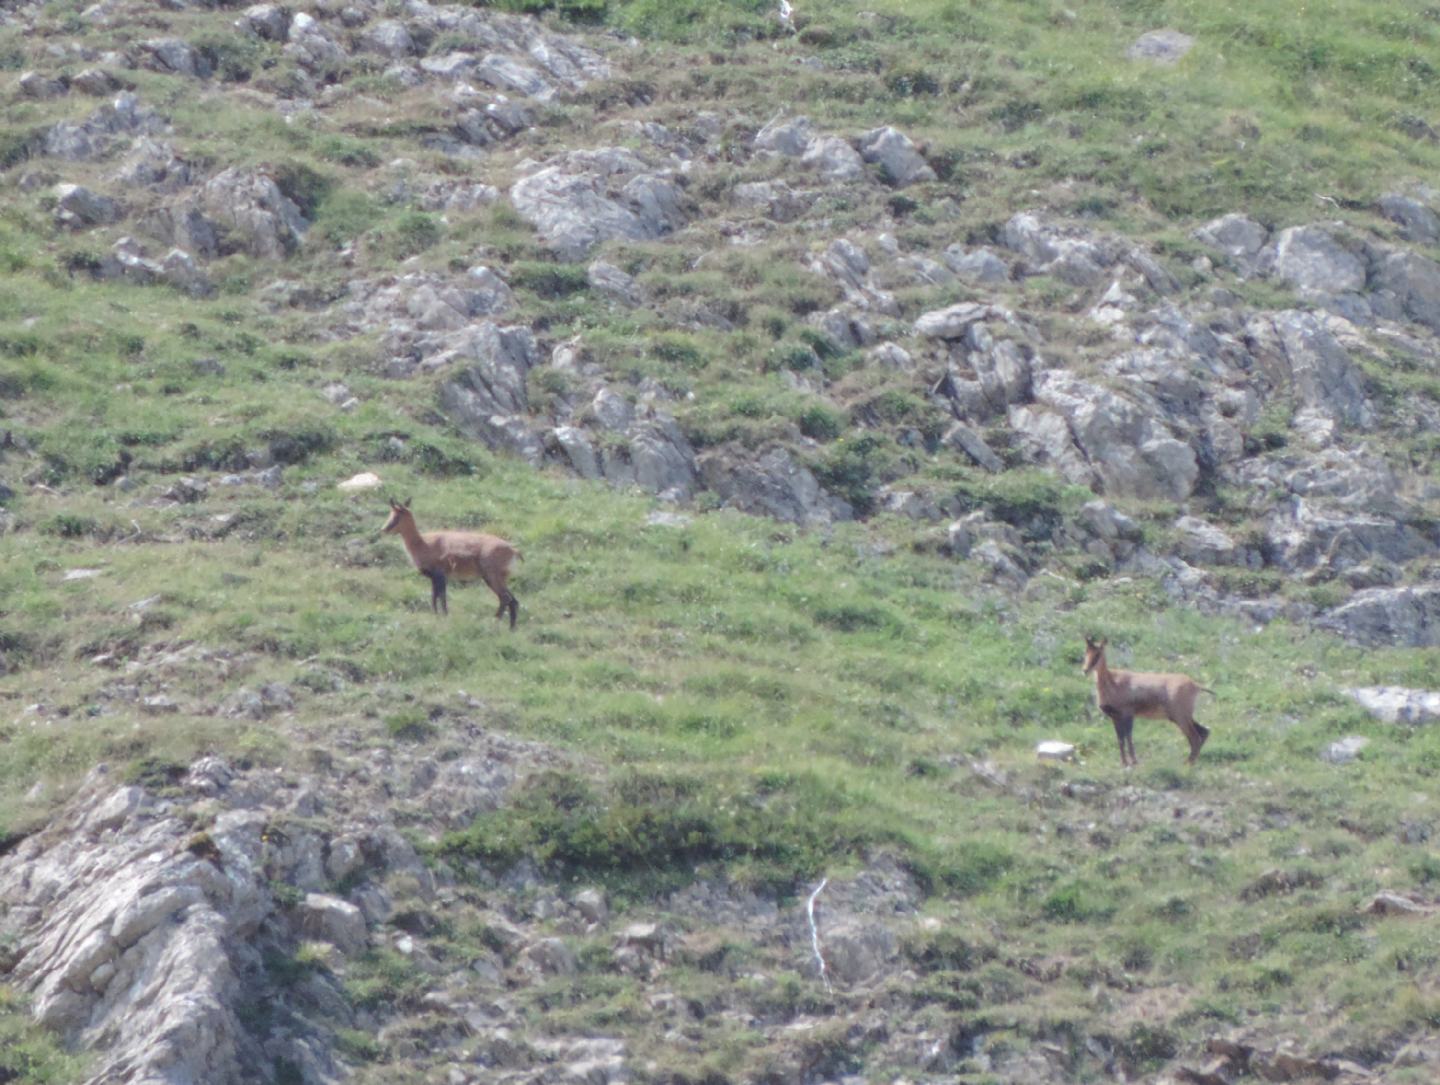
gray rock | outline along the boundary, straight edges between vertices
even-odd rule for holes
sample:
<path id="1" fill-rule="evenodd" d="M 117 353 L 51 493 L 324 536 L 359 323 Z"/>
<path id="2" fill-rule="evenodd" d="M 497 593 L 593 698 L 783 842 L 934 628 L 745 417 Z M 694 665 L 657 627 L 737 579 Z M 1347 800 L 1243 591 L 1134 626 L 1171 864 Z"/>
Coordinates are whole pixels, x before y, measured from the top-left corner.
<path id="1" fill-rule="evenodd" d="M 557 89 L 534 68 L 504 55 L 491 54 L 485 56 L 474 72 L 475 78 L 492 86 L 543 101 L 552 97 Z"/>
<path id="2" fill-rule="evenodd" d="M 176 38 L 149 39 L 140 43 L 142 65 L 157 71 L 207 79 L 213 72 L 209 60 L 186 41 Z"/>
<path id="3" fill-rule="evenodd" d="M 465 283 L 466 291 L 464 301 L 466 314 L 471 317 L 499 315 L 514 307 L 514 297 L 509 285 L 494 271 L 482 264 L 467 269 Z"/>
<path id="4" fill-rule="evenodd" d="M 1007 264 L 986 247 L 970 250 L 958 245 L 953 245 L 944 250 L 942 257 L 947 267 L 962 279 L 985 284 L 1003 283 L 1009 280 L 1010 272 Z"/>
<path id="5" fill-rule="evenodd" d="M 1283 230 L 1261 257 L 1262 269 L 1301 291 L 1329 295 L 1339 295 L 1356 292 L 1364 288 L 1366 281 L 1366 268 L 1363 260 L 1338 243 L 1330 232 L 1318 226 L 1300 226 Z"/>
<path id="6" fill-rule="evenodd" d="M 290 19 L 289 9 L 279 4 L 262 3 L 248 7 L 234 25 L 244 32 L 252 34 L 269 41 L 284 41 L 288 34 Z"/>
<path id="7" fill-rule="evenodd" d="M 584 479 L 593 480 L 603 477 L 598 456 L 594 445 L 582 429 L 572 426 L 561 426 L 554 429 L 551 433 L 555 446 L 560 454 L 572 469 Z"/>
<path id="8" fill-rule="evenodd" d="M 360 42 L 363 48 L 389 58 L 394 59 L 415 55 L 420 51 L 405 25 L 397 20 L 383 20 L 368 28 L 360 37 Z"/>
<path id="9" fill-rule="evenodd" d="M 844 183 L 857 180 L 864 176 L 864 161 L 858 152 L 846 140 L 833 136 L 820 136 L 811 142 L 801 157 L 801 164 L 818 172 L 823 180 L 836 183 Z"/>
<path id="10" fill-rule="evenodd" d="M 79 92 L 98 97 L 106 96 L 115 93 L 123 86 L 118 78 L 103 68 L 88 68 L 80 71 L 70 78 L 70 88 Z"/>
<path id="11" fill-rule="evenodd" d="M 1359 591 L 1346 603 L 1322 616 L 1317 624 L 1339 634 L 1348 640 L 1366 646 L 1391 645 L 1413 647 L 1431 647 L 1440 645 L 1440 586 L 1376 588 Z"/>
<path id="12" fill-rule="evenodd" d="M 650 240 L 671 232 L 686 220 L 679 186 L 668 174 L 648 172 L 645 164 L 628 151 L 613 149 L 572 152 L 515 182 L 508 195 L 517 211 L 535 227 L 544 241 L 564 259 L 579 259 L 600 242 L 615 239 Z"/>
<path id="13" fill-rule="evenodd" d="M 1246 340 L 1259 367 L 1275 388 L 1289 390 L 1300 404 L 1322 410 L 1341 424 L 1363 429 L 1374 424 L 1374 411 L 1365 394 L 1362 377 L 1337 336 L 1333 318 L 1320 314 L 1287 310 L 1255 316 L 1245 327 Z"/>
<path id="14" fill-rule="evenodd" d="M 48 99 L 62 96 L 69 90 L 64 80 L 44 76 L 36 71 L 26 71 L 18 78 L 17 87 L 23 97 L 35 99 Z"/>
<path id="15" fill-rule="evenodd" d="M 945 308 L 924 313 L 914 322 L 913 331 L 918 336 L 951 340 L 962 338 L 973 324 L 999 317 L 1009 317 L 1008 312 L 987 304 L 971 302 L 963 302 Z"/>
<path id="16" fill-rule="evenodd" d="M 119 95 L 80 123 L 62 122 L 45 131 L 43 143 L 44 152 L 49 156 L 71 161 L 89 160 L 100 157 L 109 152 L 119 136 L 135 136 L 160 133 L 168 127 L 155 111 L 142 107 L 135 95 L 127 92 Z"/>
<path id="17" fill-rule="evenodd" d="M 1267 522 L 1265 550 L 1267 560 L 1286 572 L 1310 572 L 1318 569 L 1336 575 L 1377 560 L 1399 564 L 1434 553 L 1434 545 L 1414 528 L 1390 516 L 1373 516 L 1351 511 L 1328 511 L 1305 499 L 1295 498 L 1279 506 Z"/>
<path id="18" fill-rule="evenodd" d="M 73 229 L 83 228 L 112 222 L 120 217 L 121 211 L 117 202 L 110 197 L 98 194 L 80 185 L 65 183 L 55 186 L 56 205 L 55 218 L 58 225 Z"/>
<path id="19" fill-rule="evenodd" d="M 1260 255 L 1269 239 L 1269 231 L 1243 214 L 1232 213 L 1211 221 L 1193 232 L 1193 236 L 1202 243 L 1224 254 L 1243 275 L 1253 273 L 1257 268 Z"/>
<path id="20" fill-rule="evenodd" d="M 1369 745 L 1369 739 L 1362 736 L 1349 736 L 1332 743 L 1321 753 L 1321 759 L 1327 762 L 1339 765 L 1352 763 L 1357 759 L 1365 747 Z"/>
<path id="21" fill-rule="evenodd" d="M 161 263 L 160 277 L 170 285 L 194 297 L 210 296 L 214 289 L 213 285 L 207 275 L 203 272 L 189 253 L 179 248 L 173 248 L 166 253 Z"/>
<path id="22" fill-rule="evenodd" d="M 204 185 L 200 196 L 201 206 L 207 217 L 225 231 L 225 243 L 221 249 L 239 250 L 261 258 L 283 258 L 297 249 L 309 224 L 303 217 L 298 206 L 283 193 L 271 178 L 262 173 L 240 167 L 232 167 L 217 175 Z"/>
<path id="23" fill-rule="evenodd" d="M 745 512 L 803 524 L 821 524 L 852 519 L 854 514 L 848 503 L 825 492 L 811 472 L 784 448 L 774 448 L 753 460 L 732 450 L 722 449 L 711 452 L 700 459 L 700 473 L 707 487 L 718 495 L 724 503 Z"/>
<path id="24" fill-rule="evenodd" d="M 887 126 L 866 133 L 859 139 L 860 154 L 865 162 L 878 165 L 883 178 L 894 187 L 901 188 L 917 182 L 934 181 L 937 175 L 920 154 L 911 140 L 895 128 Z"/>
<path id="25" fill-rule="evenodd" d="M 189 186 L 195 178 L 191 164 L 177 155 L 169 143 L 143 138 L 138 141 L 115 175 L 115 179 L 127 185 L 138 185 L 164 192 L 174 192 Z M 168 204 L 156 210 L 178 215 L 177 209 Z"/>
<path id="26" fill-rule="evenodd" d="M 1223 565 L 1244 565 L 1251 564 L 1250 556 L 1228 535 L 1217 526 L 1197 517 L 1187 515 L 1179 518 L 1174 525 L 1177 535 L 1177 549 L 1179 556 L 1189 564 L 1206 566 Z M 1258 555 L 1254 555 L 1254 564 L 1259 565 Z"/>
<path id="27" fill-rule="evenodd" d="M 1108 495 L 1180 500 L 1188 497 L 1198 479 L 1199 467 L 1191 446 L 1165 434 L 1154 419 L 1137 404 L 1110 391 L 1057 370 L 1045 370 L 1033 375 L 1036 404 L 1056 413 L 1047 418 L 1047 410 L 1011 406 L 1009 413 L 1010 423 L 1022 433 L 1022 443 L 1037 462 L 1051 462 L 1071 481 L 1088 485 L 1100 482 Z"/>
<path id="28" fill-rule="evenodd" d="M 634 420 L 635 412 L 630 402 L 623 396 L 608 388 L 601 388 L 596 394 L 589 408 L 589 413 L 602 428 L 618 433 L 627 431 Z"/>
<path id="29" fill-rule="evenodd" d="M 532 332 L 524 326 L 501 327 L 487 321 L 464 329 L 452 354 L 452 358 L 472 363 L 441 388 L 441 402 L 464 415 L 516 414 L 527 410 L 526 374 L 540 359 L 539 349 Z M 469 404 L 461 411 L 460 403 Z"/>
<path id="30" fill-rule="evenodd" d="M 962 452 L 979 466 L 990 472 L 1001 472 L 1004 467 L 1003 463 L 979 434 L 967 425 L 957 422 L 949 427 L 940 442 L 946 446 Z"/>
<path id="31" fill-rule="evenodd" d="M 587 283 L 592 290 L 628 306 L 639 306 L 644 300 L 644 294 L 636 280 L 615 265 L 600 261 L 595 261 L 587 269 Z"/>
<path id="32" fill-rule="evenodd" d="M 1342 693 L 1352 698 L 1374 717 L 1384 722 L 1393 724 L 1422 725 L 1440 721 L 1440 692 L 1410 689 L 1402 687 L 1358 687 L 1341 689 Z"/>
<path id="33" fill-rule="evenodd" d="M 809 208 L 811 201 L 809 197 L 799 194 L 782 181 L 764 181 L 738 184 L 731 192 L 732 203 L 737 207 L 756 209 L 774 221 L 784 223 L 793 221 L 801 217 Z"/>
<path id="34" fill-rule="evenodd" d="M 1389 194 L 1379 199 L 1378 208 L 1383 216 L 1398 226 L 1400 235 L 1405 241 L 1433 245 L 1440 244 L 1440 218 L 1430 208 L 1416 200 L 1397 194 Z"/>
<path id="35" fill-rule="evenodd" d="M 344 900 L 325 894 L 312 892 L 306 894 L 297 909 L 300 930 L 308 936 L 331 944 L 347 955 L 358 953 L 365 949 L 369 941 L 365 918 L 360 909 Z"/>
<path id="36" fill-rule="evenodd" d="M 578 970 L 578 959 L 574 950 L 565 942 L 558 938 L 544 938 L 525 947 L 521 954 L 522 962 L 543 975 L 574 975 Z"/>
<path id="37" fill-rule="evenodd" d="M 1394 318 L 1408 318 L 1440 334 L 1440 264 L 1410 251 L 1391 252 L 1381 260 L 1373 276 L 1371 286 L 1377 297 L 1377 313 L 1379 300 L 1390 301 Z"/>
<path id="38" fill-rule="evenodd" d="M 599 889 L 590 888 L 579 891 L 572 899 L 572 904 L 586 921 L 593 924 L 602 924 L 608 919 L 609 911 L 606 895 Z"/>
<path id="39" fill-rule="evenodd" d="M 478 66 L 479 60 L 470 54 L 462 52 L 452 52 L 447 54 L 425 57 L 420 62 L 420 68 L 425 73 L 438 78 L 452 81 L 470 78 Z"/>
<path id="40" fill-rule="evenodd" d="M 301 12 L 294 15 L 287 28 L 284 52 L 308 70 L 320 74 L 327 66 L 344 61 L 346 53 L 330 32 L 312 16 L 307 13 Z"/>
<path id="41" fill-rule="evenodd" d="M 804 154 L 817 135 L 809 119 L 803 116 L 789 120 L 775 120 L 760 129 L 753 141 L 753 146 L 756 151 L 798 158 Z"/>
<path id="42" fill-rule="evenodd" d="M 1169 29 L 1160 29 L 1142 34 L 1126 50 L 1126 59 L 1141 60 L 1163 65 L 1170 65 L 1176 63 L 1188 53 L 1194 44 L 1194 38 L 1177 30 Z"/>
<path id="43" fill-rule="evenodd" d="M 606 478 L 616 485 L 634 485 L 646 492 L 653 493 L 669 500 L 683 501 L 692 496 L 698 486 L 698 469 L 693 449 L 675 421 L 664 413 L 654 412 L 649 416 L 638 420 L 626 431 L 626 440 L 619 450 L 604 453 L 602 469 Z"/>

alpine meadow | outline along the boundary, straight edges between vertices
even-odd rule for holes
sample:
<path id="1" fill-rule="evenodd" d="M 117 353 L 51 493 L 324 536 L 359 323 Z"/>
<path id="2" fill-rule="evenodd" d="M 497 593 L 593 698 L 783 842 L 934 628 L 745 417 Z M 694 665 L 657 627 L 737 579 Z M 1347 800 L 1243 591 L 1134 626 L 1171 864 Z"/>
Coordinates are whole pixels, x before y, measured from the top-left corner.
<path id="1" fill-rule="evenodd" d="M 848 1085 L 1309 1082 L 1424 1084 L 1440 1079 L 1440 9 L 1406 0 L 387 0 L 13 0 L 0 7 L 0 1082 L 21 1085 Z"/>

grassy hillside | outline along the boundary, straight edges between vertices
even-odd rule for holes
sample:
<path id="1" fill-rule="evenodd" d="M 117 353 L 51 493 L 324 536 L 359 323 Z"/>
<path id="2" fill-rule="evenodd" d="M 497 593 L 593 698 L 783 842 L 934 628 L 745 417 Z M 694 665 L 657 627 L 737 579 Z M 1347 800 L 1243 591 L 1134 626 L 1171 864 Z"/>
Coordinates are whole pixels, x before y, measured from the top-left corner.
<path id="1" fill-rule="evenodd" d="M 831 287 L 803 268 L 804 236 L 724 251 L 703 219 L 674 239 L 609 249 L 656 299 L 649 309 L 618 311 L 585 285 L 584 266 L 558 263 L 504 204 L 444 216 L 386 197 L 394 158 L 454 172 L 418 142 L 427 100 L 359 64 L 345 73 L 356 93 L 325 111 L 280 121 L 242 93 L 285 74 L 278 50 L 225 45 L 226 72 L 201 88 L 153 72 L 126 72 L 145 102 L 171 118 L 174 142 L 210 169 L 263 160 L 287 175 L 314 225 L 302 251 L 281 267 L 237 254 L 213 263 L 213 297 L 94 281 L 86 272 L 125 227 L 70 234 L 53 225 L 48 184 L 0 201 L 0 742 L 0 841 L 34 830 L 99 760 L 135 777 L 207 752 L 274 766 L 343 729 L 368 743 L 424 749 L 454 742 L 456 715 L 575 752 L 587 770 L 537 776 L 517 802 L 458 834 L 408 827 L 436 860 L 504 865 L 530 855 L 562 886 L 605 884 L 620 908 L 653 907 L 699 874 L 762 890 L 791 909 L 814 883 L 892 857 L 917 878 L 936 923 L 905 946 L 915 1014 L 955 1015 L 1015 1046 L 1104 1038 L 1143 1076 L 1236 1026 L 1369 1063 L 1440 1023 L 1433 924 L 1362 912 L 1378 890 L 1440 896 L 1434 848 L 1440 733 L 1377 724 L 1338 691 L 1349 685 L 1433 683 L 1433 650 L 1361 650 L 1280 620 L 1261 629 L 1177 605 L 1150 579 L 1088 579 L 1072 553 L 1013 594 L 943 553 L 941 528 L 883 514 L 818 532 L 715 509 L 705 495 L 677 521 L 656 501 L 492 454 L 436 414 L 434 382 L 387 379 L 376 334 L 336 334 L 316 315 L 348 279 L 492 263 L 516 290 L 519 321 L 556 343 L 576 334 L 619 379 L 664 381 L 696 446 L 809 437 L 816 474 L 868 513 L 882 481 L 959 493 L 965 506 L 1064 522 L 1091 495 L 1031 469 L 992 477 L 901 442 L 899 432 L 939 425 L 912 383 L 865 369 L 857 355 L 809 356 L 845 387 L 841 406 L 820 406 L 782 380 L 787 358 L 815 349 L 803 317 L 829 304 Z M 1147 239 L 1184 269 L 1196 222 L 1236 208 L 1280 225 L 1343 213 L 1364 226 L 1375 196 L 1436 173 L 1440 17 L 1397 0 L 1216 2 L 804 2 L 788 35 L 765 3 L 571 2 L 503 5 L 640 38 L 611 81 L 549 105 L 525 139 L 490 155 L 475 175 L 504 189 L 519 161 L 589 142 L 595 128 L 714 110 L 751 131 L 783 107 L 845 132 L 892 122 L 923 142 L 943 176 L 909 195 L 867 190 L 826 196 L 827 238 L 890 215 L 909 244 L 982 240 L 1016 209 L 1041 205 Z M 412 502 L 421 528 L 481 527 L 521 545 L 519 630 L 505 631 L 484 588 L 453 590 L 448 621 L 429 613 L 428 588 L 388 536 L 380 494 L 343 495 L 334 484 L 365 469 Z M 1213 737 L 1193 770 L 1171 724 L 1138 724 L 1139 770 L 1125 773 L 1078 664 L 1086 633 L 1108 635 L 1115 665 L 1189 672 L 1219 693 L 1200 705 Z M 32 148 L 35 130 L 95 106 L 72 98 L 33 102 L 5 90 L 0 185 L 49 166 Z M 46 5 L 39 39 L 0 29 L 3 77 L 43 63 L 45 42 L 104 42 L 71 0 Z M 614 977 L 597 951 L 568 1012 L 577 1031 L 626 1018 L 640 980 Z M 1180 26 L 1198 43 L 1175 67 L 1133 66 L 1122 53 L 1138 32 Z M 23 1063 L 0 1053 L 0 1080 L 67 1081 L 72 1067 L 29 1036 Z M 715 1073 L 743 1078 L 764 1061 L 756 1036 L 707 1034 Z M 294 707 L 259 722 L 227 715 L 229 699 L 270 682 L 288 688 Z M 793 972 L 781 1016 L 854 1008 Z M 169 34 L 217 40 L 233 10 L 157 14 Z M 1004 288 L 1041 322 L 1067 310 L 1066 290 L 1034 281 Z M 728 315 L 727 328 L 676 325 L 663 306 L 695 298 Z M 1372 740 L 1358 763 L 1331 766 L 1317 755 L 1344 734 Z M 321 299 L 312 309 L 278 306 L 267 292 L 281 278 Z M 914 288 L 905 304 L 924 309 L 970 296 L 957 287 Z M 1076 742 L 1078 764 L 1036 764 L 1036 741 Z M 672 982 L 703 1000 L 717 979 L 693 967 Z M 246 460 L 258 449 L 284 470 L 272 488 Z M 361 401 L 341 412 L 322 393 L 338 381 Z M 19 1018 L 18 1002 L 0 993 L 0 1039 Z M 134 456 L 124 488 L 106 474 L 122 449 Z M 1147 532 L 1175 510 L 1134 503 Z M 663 1062 L 653 1080 L 698 1080 Z"/>

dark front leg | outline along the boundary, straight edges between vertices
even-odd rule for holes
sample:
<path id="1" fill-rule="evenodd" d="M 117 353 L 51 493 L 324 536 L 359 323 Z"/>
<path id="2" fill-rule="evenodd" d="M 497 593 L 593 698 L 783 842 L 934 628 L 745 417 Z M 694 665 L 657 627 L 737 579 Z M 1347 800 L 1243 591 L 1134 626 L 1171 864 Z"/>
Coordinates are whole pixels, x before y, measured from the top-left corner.
<path id="1" fill-rule="evenodd" d="M 448 615 L 448 602 L 446 596 L 446 577 L 442 572 L 432 571 L 426 573 L 432 584 L 432 612 L 437 613 L 443 612 Z"/>
<path id="2" fill-rule="evenodd" d="M 515 630 L 518 613 L 518 601 L 514 595 L 507 590 L 503 607 L 508 608 L 509 614 L 509 625 L 511 630 Z"/>
<path id="3" fill-rule="evenodd" d="M 1101 710 L 1111 721 L 1114 727 L 1123 768 L 1128 765 L 1126 744 L 1128 736 L 1128 729 L 1125 724 L 1125 715 L 1112 705 L 1101 705 Z"/>

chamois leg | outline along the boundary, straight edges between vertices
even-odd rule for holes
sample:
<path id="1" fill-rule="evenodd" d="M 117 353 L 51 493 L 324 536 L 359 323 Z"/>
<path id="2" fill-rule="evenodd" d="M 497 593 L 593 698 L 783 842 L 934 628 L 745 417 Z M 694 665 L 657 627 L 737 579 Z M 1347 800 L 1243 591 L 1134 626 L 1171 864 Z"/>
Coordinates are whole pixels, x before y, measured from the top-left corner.
<path id="1" fill-rule="evenodd" d="M 432 585 L 432 612 L 437 614 L 442 612 L 448 616 L 448 604 L 446 588 L 446 578 L 444 574 L 437 571 L 425 573 L 430 578 Z"/>
<path id="2" fill-rule="evenodd" d="M 1188 762 L 1193 765 L 1197 760 L 1199 752 L 1210 735 L 1210 730 L 1192 719 L 1191 724 L 1194 733 L 1189 737 L 1191 752 Z"/>
<path id="3" fill-rule="evenodd" d="M 497 577 L 486 581 L 497 597 L 498 603 L 496 614 L 497 619 L 503 618 L 508 610 L 510 629 L 515 629 L 518 612 L 518 602 L 515 596 L 511 593 L 502 577 Z"/>
<path id="4" fill-rule="evenodd" d="M 1111 719 L 1116 735 L 1123 767 L 1128 767 L 1132 762 L 1134 755 L 1131 733 L 1133 729 L 1133 717 L 1110 705 L 1104 705 L 1100 708 L 1106 716 Z M 1127 758 L 1127 742 L 1129 746 L 1129 753 Z"/>

